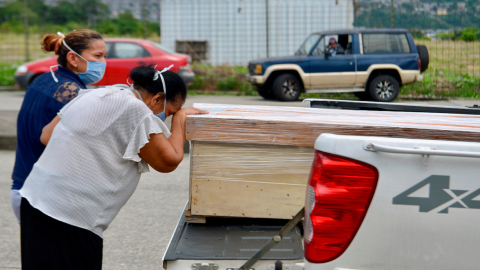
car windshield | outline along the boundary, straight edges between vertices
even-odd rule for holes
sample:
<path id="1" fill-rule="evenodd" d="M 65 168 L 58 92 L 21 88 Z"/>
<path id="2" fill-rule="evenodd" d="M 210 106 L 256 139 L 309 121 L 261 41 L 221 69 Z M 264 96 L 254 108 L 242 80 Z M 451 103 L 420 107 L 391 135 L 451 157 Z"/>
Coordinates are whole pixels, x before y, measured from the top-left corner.
<path id="1" fill-rule="evenodd" d="M 309 36 L 299 48 L 296 52 L 295 55 L 307 55 L 311 50 L 321 36 L 318 34 L 313 34 Z"/>
<path id="2" fill-rule="evenodd" d="M 165 52 L 169 54 L 174 54 L 177 53 L 163 46 L 162 45 L 155 42 L 151 42 L 154 46 Z"/>

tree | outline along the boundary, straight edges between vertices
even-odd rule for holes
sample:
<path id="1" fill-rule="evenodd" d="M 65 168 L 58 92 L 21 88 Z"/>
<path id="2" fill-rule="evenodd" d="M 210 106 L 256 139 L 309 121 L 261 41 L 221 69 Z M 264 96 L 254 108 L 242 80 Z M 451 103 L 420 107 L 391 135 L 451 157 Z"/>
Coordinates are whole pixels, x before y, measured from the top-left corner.
<path id="1" fill-rule="evenodd" d="M 118 25 L 119 29 L 119 34 L 140 34 L 142 29 L 140 22 L 136 19 L 135 20 L 134 16 L 128 11 L 125 12 L 120 14 L 117 20 Z"/>
<path id="2" fill-rule="evenodd" d="M 97 25 L 96 24 L 98 18 L 107 17 L 109 16 L 109 11 L 108 7 L 99 0 L 77 0 L 74 2 L 78 9 L 79 9 L 83 12 L 82 17 L 84 22 L 87 22 L 88 26 L 88 27 L 93 28 Z"/>
<path id="3" fill-rule="evenodd" d="M 84 14 L 75 4 L 71 2 L 66 0 L 62 0 L 55 6 L 49 7 L 47 14 L 47 21 L 53 24 L 64 25 L 69 22 L 80 22 L 78 23 L 84 22 Z"/>

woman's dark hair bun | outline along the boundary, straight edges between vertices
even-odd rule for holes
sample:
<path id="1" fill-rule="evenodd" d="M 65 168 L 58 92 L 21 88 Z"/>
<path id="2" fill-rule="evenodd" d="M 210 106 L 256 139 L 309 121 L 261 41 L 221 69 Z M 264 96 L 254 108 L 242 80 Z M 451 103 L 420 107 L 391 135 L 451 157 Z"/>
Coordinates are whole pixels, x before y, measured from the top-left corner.
<path id="1" fill-rule="evenodd" d="M 147 90 L 149 84 L 151 80 L 152 82 L 156 71 L 152 66 L 138 66 L 132 70 L 130 76 L 137 86 L 139 86 L 144 89 Z M 162 91 L 160 92 L 163 92 L 163 88 Z"/>
<path id="2" fill-rule="evenodd" d="M 135 89 L 141 88 L 148 92 L 155 94 L 160 93 L 164 93 L 162 81 L 160 77 L 156 80 L 154 80 L 155 75 L 157 71 L 153 65 L 143 65 L 134 68 L 131 72 L 130 77 L 134 82 Z M 168 70 L 162 73 L 165 83 L 167 89 L 166 93 L 167 97 L 167 101 L 177 102 L 178 100 L 183 102 L 186 98 L 186 94 L 187 90 L 184 82 L 180 76 L 174 72 Z"/>

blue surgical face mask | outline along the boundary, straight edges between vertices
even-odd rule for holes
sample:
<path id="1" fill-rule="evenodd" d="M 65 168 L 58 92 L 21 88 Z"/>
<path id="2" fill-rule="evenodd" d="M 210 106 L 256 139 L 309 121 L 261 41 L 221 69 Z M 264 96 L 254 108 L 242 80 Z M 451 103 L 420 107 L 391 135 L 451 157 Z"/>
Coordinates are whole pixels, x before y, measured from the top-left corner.
<path id="1" fill-rule="evenodd" d="M 162 112 L 162 113 L 155 115 L 158 117 L 163 121 L 165 121 L 166 117 L 165 112 Z"/>
<path id="2" fill-rule="evenodd" d="M 99 82 L 103 77 L 105 73 L 106 65 L 106 63 L 101 62 L 97 62 L 87 61 L 87 69 L 85 73 L 78 73 L 78 74 L 80 78 L 85 84 L 86 85 L 93 84 Z"/>
<path id="3" fill-rule="evenodd" d="M 85 72 L 83 73 L 78 73 L 78 74 L 80 78 L 85 84 L 86 85 L 93 84 L 99 82 L 103 77 L 105 73 L 106 65 L 106 63 L 102 62 L 97 62 L 89 61 L 87 60 L 76 52 L 71 49 L 65 42 L 66 41 L 62 40 L 63 43 L 68 49 L 87 62 L 87 68 Z"/>

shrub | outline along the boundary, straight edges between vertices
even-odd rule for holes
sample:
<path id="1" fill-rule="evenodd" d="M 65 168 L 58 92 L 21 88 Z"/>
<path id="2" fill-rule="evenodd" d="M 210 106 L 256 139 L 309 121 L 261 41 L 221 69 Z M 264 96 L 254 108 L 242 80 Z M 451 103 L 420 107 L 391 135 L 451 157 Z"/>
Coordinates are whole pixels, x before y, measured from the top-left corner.
<path id="1" fill-rule="evenodd" d="M 18 64 L 13 64 L 2 62 L 0 62 L 0 86 L 10 86 L 14 85 L 15 81 L 14 80 L 14 75 L 16 68 L 20 65 Z"/>
<path id="2" fill-rule="evenodd" d="M 465 28 L 461 33 L 461 39 L 467 42 L 471 42 L 477 40 L 479 36 L 480 30 L 476 28 Z"/>

